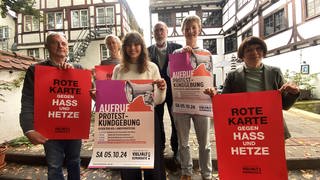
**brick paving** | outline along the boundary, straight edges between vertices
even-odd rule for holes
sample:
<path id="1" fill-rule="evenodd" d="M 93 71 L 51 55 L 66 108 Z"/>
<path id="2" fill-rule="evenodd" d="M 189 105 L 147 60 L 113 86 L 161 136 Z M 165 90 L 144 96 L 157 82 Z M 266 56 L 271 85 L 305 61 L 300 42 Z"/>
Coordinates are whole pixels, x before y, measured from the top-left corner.
<path id="1" fill-rule="evenodd" d="M 306 174 L 312 178 L 305 178 L 310 179 L 320 180 L 320 128 L 320 115 L 310 113 L 292 108 L 293 109 L 283 113 L 292 136 L 293 137 L 286 141 L 286 156 L 289 173 L 289 179 L 306 179 L 304 178 L 298 178 Z M 46 173 L 43 149 L 41 145 L 28 148 L 24 147 L 10 148 L 7 154 L 7 159 L 8 165 L 0 170 L 0 179 L 14 179 L 21 176 L 21 179 L 46 179 Z M 116 171 L 107 170 L 107 169 L 90 170 L 86 168 L 91 156 L 93 139 L 92 132 L 90 138 L 83 141 L 82 155 L 82 175 L 83 179 L 119 179 L 119 173 Z M 190 141 L 191 150 L 194 163 L 195 171 L 193 179 L 201 179 L 199 174 L 197 165 L 198 153 L 198 145 L 193 128 L 191 126 Z M 165 155 L 167 165 L 170 164 L 172 153 L 169 146 L 169 139 L 171 131 L 171 126 L 167 116 L 166 116 L 165 121 L 166 139 L 167 137 Z M 216 169 L 216 157 L 214 131 L 212 127 L 211 132 L 212 159 Z M 174 172 L 167 170 L 167 179 L 174 180 L 179 178 L 179 170 Z M 217 177 L 217 170 L 214 169 L 213 175 Z M 317 169 L 309 172 L 302 169 Z M 30 165 L 30 158 L 34 165 Z M 22 175 L 17 172 L 26 173 Z M 12 170 L 15 168 L 19 170 Z"/>

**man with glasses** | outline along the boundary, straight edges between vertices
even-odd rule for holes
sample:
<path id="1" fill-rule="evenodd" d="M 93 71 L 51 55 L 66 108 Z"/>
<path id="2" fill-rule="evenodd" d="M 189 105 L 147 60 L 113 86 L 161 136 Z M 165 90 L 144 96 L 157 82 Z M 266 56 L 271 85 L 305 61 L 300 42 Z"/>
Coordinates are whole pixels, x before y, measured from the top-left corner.
<path id="1" fill-rule="evenodd" d="M 163 150 L 165 149 L 165 135 L 163 119 L 164 111 L 164 105 L 166 102 L 171 122 L 171 130 L 172 130 L 170 142 L 171 147 L 174 154 L 174 160 L 177 160 L 178 150 L 178 141 L 174 122 L 171 110 L 172 104 L 172 97 L 170 77 L 168 76 L 167 71 L 168 63 L 169 59 L 168 55 L 173 53 L 173 51 L 182 47 L 181 45 L 171 42 L 167 42 L 168 29 L 167 25 L 163 22 L 159 21 L 154 25 L 153 29 L 153 33 L 156 43 L 148 48 L 150 58 L 158 67 L 160 71 L 161 77 L 164 78 L 167 84 L 167 90 L 165 102 L 156 106 L 155 109 L 157 115 L 160 121 L 161 135 L 161 142 Z"/>

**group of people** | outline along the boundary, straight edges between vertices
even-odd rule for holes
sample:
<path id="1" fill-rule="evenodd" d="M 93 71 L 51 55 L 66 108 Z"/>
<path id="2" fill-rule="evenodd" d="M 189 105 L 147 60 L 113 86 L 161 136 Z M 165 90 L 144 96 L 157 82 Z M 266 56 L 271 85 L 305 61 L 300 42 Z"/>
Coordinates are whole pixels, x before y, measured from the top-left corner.
<path id="1" fill-rule="evenodd" d="M 154 179 L 161 180 L 166 179 L 164 163 L 165 135 L 163 119 L 165 103 L 170 116 L 172 132 L 170 142 L 175 162 L 181 166 L 181 180 L 191 179 L 192 171 L 192 159 L 189 146 L 189 133 L 192 119 L 194 126 L 199 146 L 199 165 L 203 179 L 212 179 L 211 147 L 209 134 L 211 126 L 210 117 L 199 115 L 172 112 L 172 95 L 170 78 L 168 74 L 168 54 L 185 52 L 192 53 L 194 59 L 198 55 L 204 56 L 211 61 L 212 55 L 208 50 L 202 49 L 197 44 L 201 29 L 201 19 L 195 15 L 188 15 L 182 22 L 182 31 L 186 41 L 184 46 L 167 41 L 168 28 L 164 22 L 157 22 L 152 30 L 156 43 L 147 48 L 142 36 L 137 32 L 129 32 L 123 38 L 122 43 L 117 36 L 112 35 L 106 36 L 105 43 L 110 53 L 110 58 L 101 62 L 101 65 L 108 64 L 117 64 L 113 71 L 112 79 L 117 80 L 150 79 L 154 80 L 155 92 L 154 98 L 155 102 L 154 128 L 155 132 L 155 152 L 154 169 L 144 169 L 144 179 Z M 264 41 L 257 37 L 249 37 L 243 41 L 238 50 L 238 57 L 244 61 L 243 65 L 228 74 L 224 84 L 223 93 L 251 92 L 269 90 L 279 90 L 282 94 L 283 109 L 289 109 L 299 96 L 299 89 L 295 84 L 285 83 L 279 68 L 269 66 L 262 63 L 262 59 L 266 56 L 267 47 Z M 24 133 L 33 144 L 43 144 L 45 151 L 48 167 L 48 178 L 53 180 L 64 179 L 62 170 L 62 166 L 65 161 L 68 172 L 68 179 L 80 179 L 80 158 L 81 140 L 49 140 L 34 129 L 33 119 L 34 109 L 34 64 L 27 71 L 22 91 L 20 123 Z M 53 66 L 62 69 L 83 68 L 79 65 L 67 63 L 68 47 L 68 42 L 65 36 L 59 33 L 52 33 L 47 36 L 46 47 L 49 52 L 49 58 L 38 64 L 48 66 Z M 141 169 L 122 169 L 120 178 L 131 180 L 142 179 Z M 215 87 L 207 87 L 203 93 L 213 96 L 217 94 Z M 286 127 L 285 138 L 291 137 Z"/>

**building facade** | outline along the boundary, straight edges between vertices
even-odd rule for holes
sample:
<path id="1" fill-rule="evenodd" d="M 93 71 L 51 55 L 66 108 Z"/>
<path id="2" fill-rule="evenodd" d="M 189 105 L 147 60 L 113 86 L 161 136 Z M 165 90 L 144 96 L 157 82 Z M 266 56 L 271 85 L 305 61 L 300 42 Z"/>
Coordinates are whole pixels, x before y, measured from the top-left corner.
<path id="1" fill-rule="evenodd" d="M 23 81 L 26 69 L 32 64 L 36 63 L 40 60 L 34 58 L 15 53 L 5 50 L 0 50 L 0 125 L 0 144 L 14 139 L 23 135 L 19 122 L 19 114 L 21 107 L 21 94 Z"/>
<path id="2" fill-rule="evenodd" d="M 198 45 L 203 48 L 207 49 L 213 53 L 213 60 L 216 67 L 215 72 L 216 85 L 218 86 L 223 83 L 225 76 L 228 71 L 239 63 L 236 52 L 238 47 L 243 39 L 248 36 L 256 36 L 260 37 L 266 41 L 268 48 L 267 58 L 262 61 L 266 64 L 280 67 L 283 73 L 287 72 L 292 73 L 301 73 L 305 75 L 314 74 L 318 74 L 314 80 L 316 87 L 313 93 L 316 98 L 320 98 L 320 89 L 319 85 L 320 71 L 320 64 L 318 60 L 318 53 L 320 50 L 320 32 L 316 28 L 320 23 L 320 0 L 222 0 L 200 1 L 192 0 L 186 1 L 180 0 L 176 1 L 166 0 L 160 1 L 150 0 L 150 10 L 151 24 L 153 25 L 159 20 L 166 22 L 169 27 L 169 40 L 184 44 L 183 37 L 180 28 L 181 19 L 188 14 L 196 14 L 202 18 L 203 29 L 199 39 Z"/>
<path id="3" fill-rule="evenodd" d="M 8 14 L 5 18 L 0 18 L 0 50 L 7 51 L 11 51 L 12 47 L 13 43 L 14 45 L 15 32 L 16 34 L 15 27 L 15 21 L 16 19 L 10 10 Z"/>
<path id="4" fill-rule="evenodd" d="M 141 31 L 126 1 L 124 0 L 61 0 L 57 1 L 49 0 L 36 0 L 34 6 L 37 10 L 38 8 L 43 16 L 40 19 L 33 16 L 21 14 L 17 14 L 17 28 L 16 37 L 17 49 L 20 53 L 35 57 L 44 59 L 49 55 L 44 46 L 46 35 L 52 31 L 60 32 L 65 34 L 69 42 L 69 61 L 78 62 L 86 68 L 91 68 L 98 64 L 109 55 L 104 45 L 104 39 L 109 33 L 121 37 L 127 32 L 133 30 Z"/>
<path id="5" fill-rule="evenodd" d="M 209 50 L 213 55 L 214 63 L 219 62 L 224 60 L 224 49 L 219 45 L 223 44 L 224 34 L 221 32 L 222 28 L 222 10 L 224 2 L 223 0 L 206 0 L 200 1 L 194 0 L 184 1 L 180 0 L 176 1 L 170 0 L 164 0 L 160 1 L 154 0 L 150 0 L 150 30 L 158 21 L 162 21 L 166 23 L 168 27 L 168 41 L 175 42 L 185 46 L 185 39 L 182 33 L 181 28 L 181 24 L 184 17 L 190 14 L 195 14 L 199 16 L 202 20 L 202 30 L 197 43 L 199 47 Z M 218 69 L 214 69 L 214 73 L 217 84 L 221 83 L 220 82 L 217 76 L 220 70 Z M 154 39 L 152 39 L 152 43 L 156 43 Z"/>

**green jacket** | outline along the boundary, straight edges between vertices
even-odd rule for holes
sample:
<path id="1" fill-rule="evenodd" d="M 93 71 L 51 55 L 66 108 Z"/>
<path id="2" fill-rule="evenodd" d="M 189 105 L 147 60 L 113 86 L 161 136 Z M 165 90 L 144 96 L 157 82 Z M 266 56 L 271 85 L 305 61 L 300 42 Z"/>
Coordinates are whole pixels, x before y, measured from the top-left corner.
<path id="1" fill-rule="evenodd" d="M 224 83 L 223 89 L 222 92 L 223 94 L 230 93 L 235 93 L 246 92 L 246 90 L 245 69 L 243 65 L 234 70 L 230 72 L 229 72 Z M 265 65 L 263 65 L 263 79 L 265 86 L 265 90 L 276 90 L 280 89 L 285 82 L 282 74 L 280 69 L 276 67 Z M 294 95 L 292 94 L 287 93 L 283 93 L 281 94 L 282 98 L 282 109 L 284 110 L 288 110 L 296 101 L 299 96 L 299 94 Z M 291 136 L 286 125 L 285 121 L 284 120 L 285 139 L 287 139 Z"/>

